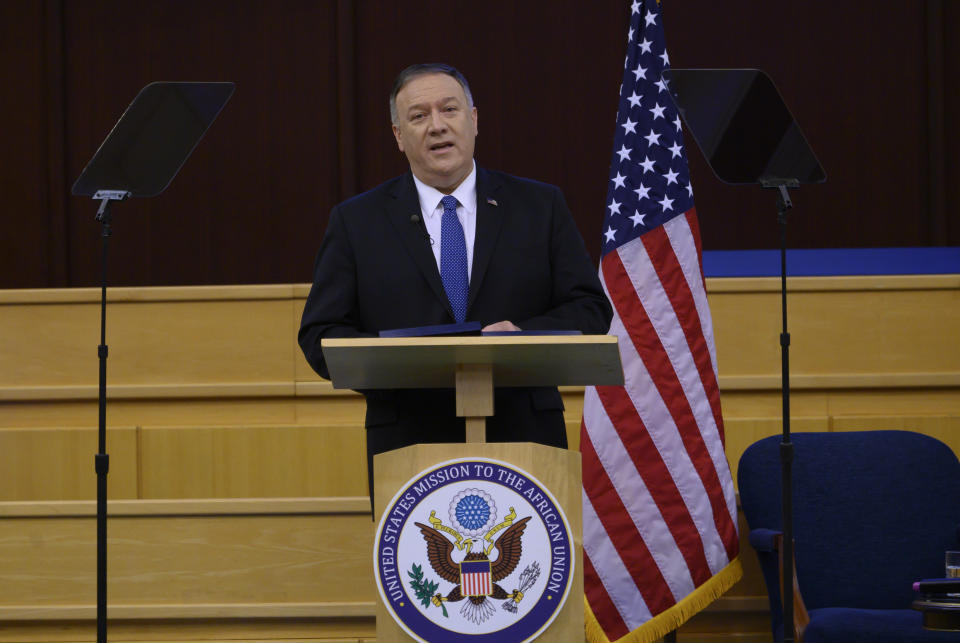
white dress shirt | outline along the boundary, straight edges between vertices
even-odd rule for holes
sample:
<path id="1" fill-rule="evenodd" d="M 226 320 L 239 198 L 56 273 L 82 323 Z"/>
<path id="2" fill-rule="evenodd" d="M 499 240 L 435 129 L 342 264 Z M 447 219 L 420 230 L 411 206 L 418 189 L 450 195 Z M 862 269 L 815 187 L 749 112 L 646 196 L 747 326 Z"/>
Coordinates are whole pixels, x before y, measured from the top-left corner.
<path id="1" fill-rule="evenodd" d="M 477 203 L 476 180 L 476 166 L 474 162 L 471 172 L 451 194 L 458 200 L 457 215 L 464 232 L 467 260 L 468 284 L 471 277 L 476 226 Z M 439 270 L 440 269 L 441 231 L 443 208 L 441 200 L 445 195 L 436 189 L 423 183 L 414 175 L 413 177 L 418 194 L 422 214 L 430 240 L 432 250 Z"/>

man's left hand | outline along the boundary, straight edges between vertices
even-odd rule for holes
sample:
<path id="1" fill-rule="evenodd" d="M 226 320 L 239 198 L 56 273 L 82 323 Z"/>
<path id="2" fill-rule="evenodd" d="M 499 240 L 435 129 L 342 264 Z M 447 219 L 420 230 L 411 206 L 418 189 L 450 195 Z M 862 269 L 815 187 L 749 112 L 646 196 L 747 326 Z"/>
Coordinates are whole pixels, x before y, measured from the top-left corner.
<path id="1" fill-rule="evenodd" d="M 522 330 L 510 321 L 505 320 L 488 325 L 482 328 L 482 332 L 493 332 L 516 331 Z"/>

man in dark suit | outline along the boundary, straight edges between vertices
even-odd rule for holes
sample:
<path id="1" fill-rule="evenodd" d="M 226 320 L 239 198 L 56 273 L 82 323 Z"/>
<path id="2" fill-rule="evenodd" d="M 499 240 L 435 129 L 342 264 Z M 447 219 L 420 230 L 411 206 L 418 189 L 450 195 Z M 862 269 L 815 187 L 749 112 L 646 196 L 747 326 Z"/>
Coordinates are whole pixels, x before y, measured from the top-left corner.
<path id="1" fill-rule="evenodd" d="M 393 133 L 412 171 L 334 207 L 316 260 L 314 282 L 303 313 L 299 342 L 309 363 L 323 377 L 330 378 L 321 349 L 321 338 L 376 336 L 382 330 L 479 320 L 486 330 L 575 330 L 595 334 L 606 333 L 613 313 L 559 188 L 476 167 L 473 157 L 478 118 L 466 79 L 450 65 L 433 64 L 411 66 L 399 74 L 390 99 Z M 456 417 L 453 389 L 365 390 L 368 466 L 372 473 L 372 455 L 415 443 L 464 441 L 464 419 Z M 487 435 L 490 442 L 529 441 L 565 448 L 567 444 L 560 393 L 554 388 L 498 388 L 494 395 L 494 416 L 488 420 Z"/>

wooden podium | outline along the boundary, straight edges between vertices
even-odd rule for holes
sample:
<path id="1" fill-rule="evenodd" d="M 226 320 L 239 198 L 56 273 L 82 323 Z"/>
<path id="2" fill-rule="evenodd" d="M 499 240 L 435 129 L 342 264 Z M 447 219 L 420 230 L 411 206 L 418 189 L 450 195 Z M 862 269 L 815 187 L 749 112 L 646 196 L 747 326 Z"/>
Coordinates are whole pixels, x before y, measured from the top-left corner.
<path id="1" fill-rule="evenodd" d="M 581 485 L 580 453 L 529 443 L 485 443 L 485 418 L 493 414 L 493 387 L 583 385 L 621 385 L 624 380 L 615 336 L 553 335 L 510 335 L 506 336 L 398 338 L 323 339 L 322 346 L 334 387 L 358 389 L 395 388 L 456 388 L 457 416 L 466 418 L 467 444 L 419 444 L 375 456 L 374 519 L 379 522 L 386 508 L 412 478 L 440 463 L 469 458 L 507 463 L 524 472 L 545 488 L 568 521 L 576 561 L 565 602 L 544 632 L 535 635 L 538 641 L 583 641 Z M 396 622 L 382 595 L 377 608 L 377 641 L 408 641 L 412 636 Z"/>

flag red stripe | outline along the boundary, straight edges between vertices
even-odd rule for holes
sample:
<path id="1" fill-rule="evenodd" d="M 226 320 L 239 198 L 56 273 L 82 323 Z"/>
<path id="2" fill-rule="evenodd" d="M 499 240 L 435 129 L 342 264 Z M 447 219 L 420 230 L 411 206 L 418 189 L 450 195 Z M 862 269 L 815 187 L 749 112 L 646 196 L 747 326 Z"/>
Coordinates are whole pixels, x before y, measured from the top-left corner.
<path id="1" fill-rule="evenodd" d="M 638 536 L 637 528 L 603 467 L 588 435 L 580 442 L 584 469 L 590 473 L 584 477 L 583 484 L 588 496 L 592 502 L 610 540 L 616 549 L 652 614 L 656 615 L 675 604 L 676 600 L 660 570 L 643 539 Z"/>
<path id="2" fill-rule="evenodd" d="M 629 630 L 619 612 L 606 591 L 586 551 L 583 555 L 584 569 L 584 583 L 585 593 L 593 613 L 601 627 L 607 635 L 608 640 L 614 641 L 626 635 Z"/>
<path id="3" fill-rule="evenodd" d="M 641 237 L 642 241 L 679 321 L 708 399 L 714 420 L 722 437 L 722 417 L 717 380 L 706 339 L 703 335 L 701 321 L 690 288 L 678 259 L 672 247 L 664 227 L 660 226 Z"/>
<path id="4" fill-rule="evenodd" d="M 636 292 L 620 258 L 619 250 L 606 254 L 601 262 L 603 273 L 611 299 L 641 359 L 647 367 L 648 372 L 676 425 L 681 439 L 692 463 L 701 480 L 711 506 L 716 526 L 730 559 L 735 557 L 737 544 L 736 529 L 727 508 L 719 478 L 696 423 L 692 409 L 685 395 L 677 375 Z M 694 575 L 697 584 L 704 582 Z M 644 461 L 635 456 L 635 463 Z"/>
<path id="5" fill-rule="evenodd" d="M 685 561 L 696 586 L 704 582 L 711 576 L 702 540 L 676 484 L 641 418 L 624 388 L 617 386 L 604 386 L 595 388 L 611 422 L 615 426 L 628 453 L 664 520 Z M 587 492 L 596 507 L 598 515 L 603 516 L 610 503 Z M 591 475 L 597 475 L 601 473 L 590 468 Z M 634 527 L 633 537 L 639 541 Z M 625 546 L 630 548 L 630 541 Z M 651 604 L 651 611 L 656 612 Z"/>

